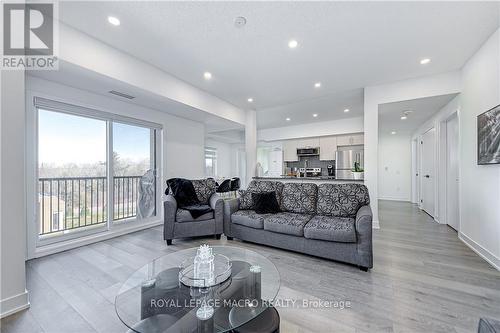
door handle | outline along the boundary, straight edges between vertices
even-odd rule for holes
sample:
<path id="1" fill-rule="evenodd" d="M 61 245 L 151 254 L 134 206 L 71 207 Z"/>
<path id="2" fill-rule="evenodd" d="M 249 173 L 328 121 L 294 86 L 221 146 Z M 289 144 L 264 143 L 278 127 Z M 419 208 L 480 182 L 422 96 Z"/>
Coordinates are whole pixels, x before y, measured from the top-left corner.
<path id="1" fill-rule="evenodd" d="M 426 175 L 423 177 L 427 178 L 430 178 L 430 175 Z"/>

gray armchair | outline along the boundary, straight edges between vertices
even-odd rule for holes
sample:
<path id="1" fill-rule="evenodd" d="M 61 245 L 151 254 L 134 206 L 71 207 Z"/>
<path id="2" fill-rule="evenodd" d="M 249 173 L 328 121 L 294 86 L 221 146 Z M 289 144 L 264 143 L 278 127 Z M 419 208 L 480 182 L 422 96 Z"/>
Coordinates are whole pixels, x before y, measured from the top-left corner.
<path id="1" fill-rule="evenodd" d="M 208 204 L 214 211 L 202 215 L 195 219 L 191 215 L 189 211 L 177 207 L 177 203 L 175 199 L 172 195 L 167 195 L 164 205 L 164 238 L 167 242 L 167 245 L 171 245 L 173 239 L 198 236 L 215 235 L 217 239 L 220 239 L 223 229 L 223 215 L 224 205 L 223 200 L 216 192 L 216 185 L 214 179 L 203 179 L 199 180 L 192 180 L 194 188 L 198 198 L 202 204 Z"/>

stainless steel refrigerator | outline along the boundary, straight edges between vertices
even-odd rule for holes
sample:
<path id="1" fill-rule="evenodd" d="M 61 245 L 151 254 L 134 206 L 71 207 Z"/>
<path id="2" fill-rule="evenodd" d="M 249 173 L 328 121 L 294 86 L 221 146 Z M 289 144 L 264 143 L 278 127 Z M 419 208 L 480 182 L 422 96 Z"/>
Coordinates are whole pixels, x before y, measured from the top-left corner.
<path id="1" fill-rule="evenodd" d="M 359 161 L 359 166 L 364 169 L 364 150 L 345 150 L 343 151 L 336 151 L 335 176 L 336 179 L 354 179 L 352 170 L 354 169 L 354 163 Z"/>

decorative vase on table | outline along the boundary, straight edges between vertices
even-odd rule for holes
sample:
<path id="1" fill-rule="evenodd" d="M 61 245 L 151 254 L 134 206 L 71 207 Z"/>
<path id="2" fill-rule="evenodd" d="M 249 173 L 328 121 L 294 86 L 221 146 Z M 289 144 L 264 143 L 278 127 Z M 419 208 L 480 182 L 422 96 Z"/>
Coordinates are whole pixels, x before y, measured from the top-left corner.
<path id="1" fill-rule="evenodd" d="M 209 246 L 205 244 L 200 246 L 194 259 L 194 270 L 195 286 L 199 287 L 203 287 L 210 286 L 214 284 L 215 277 L 214 272 L 215 268 L 214 263 L 214 256 L 212 250 Z"/>

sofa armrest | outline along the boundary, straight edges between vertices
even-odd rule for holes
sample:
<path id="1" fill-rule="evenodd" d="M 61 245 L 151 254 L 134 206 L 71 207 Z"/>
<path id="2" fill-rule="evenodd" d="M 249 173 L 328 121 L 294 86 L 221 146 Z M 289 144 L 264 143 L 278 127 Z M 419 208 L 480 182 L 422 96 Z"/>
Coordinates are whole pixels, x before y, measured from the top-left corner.
<path id="1" fill-rule="evenodd" d="M 223 230 L 224 210 L 224 200 L 216 193 L 215 193 L 210 196 L 209 203 L 210 207 L 214 210 L 215 228 L 215 234 L 222 234 Z"/>
<path id="2" fill-rule="evenodd" d="M 229 237 L 232 237 L 231 228 L 231 215 L 239 209 L 239 198 L 235 198 L 233 199 L 225 200 L 224 203 L 224 234 Z"/>
<path id="3" fill-rule="evenodd" d="M 372 268 L 373 266 L 372 234 L 372 219 L 373 217 L 371 209 L 369 205 L 363 205 L 358 211 L 356 215 L 355 226 L 356 231 L 357 235 L 357 245 L 358 259 L 359 265 L 365 268 Z"/>
<path id="4" fill-rule="evenodd" d="M 165 200 L 164 203 L 164 240 L 169 240 L 173 239 L 173 231 L 175 220 L 177 208 L 177 203 L 175 198 L 171 195 L 167 195 Z"/>

